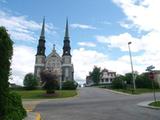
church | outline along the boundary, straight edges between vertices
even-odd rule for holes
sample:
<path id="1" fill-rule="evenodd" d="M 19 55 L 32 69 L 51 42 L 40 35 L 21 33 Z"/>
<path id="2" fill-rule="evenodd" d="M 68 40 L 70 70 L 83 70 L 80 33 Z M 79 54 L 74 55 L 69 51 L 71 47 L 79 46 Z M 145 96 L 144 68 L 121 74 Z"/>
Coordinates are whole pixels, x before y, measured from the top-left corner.
<path id="1" fill-rule="evenodd" d="M 43 22 L 40 37 L 38 43 L 36 56 L 35 61 L 34 74 L 40 81 L 40 73 L 43 71 L 48 71 L 53 73 L 57 72 L 56 73 L 60 81 L 74 80 L 74 68 L 72 62 L 72 57 L 70 52 L 71 50 L 69 34 L 68 22 L 68 18 L 66 21 L 65 34 L 63 42 L 63 53 L 61 57 L 56 51 L 55 46 L 54 44 L 51 52 L 47 57 L 45 54 L 45 48 L 46 50 L 45 44 L 46 40 L 45 39 L 45 19 L 43 19 Z"/>

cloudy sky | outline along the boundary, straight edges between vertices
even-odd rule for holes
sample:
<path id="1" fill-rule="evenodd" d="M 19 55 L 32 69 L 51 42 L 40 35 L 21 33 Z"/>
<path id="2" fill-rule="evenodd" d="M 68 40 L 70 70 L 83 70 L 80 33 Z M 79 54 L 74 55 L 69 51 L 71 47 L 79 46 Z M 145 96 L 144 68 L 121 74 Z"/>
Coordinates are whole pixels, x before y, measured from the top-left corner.
<path id="1" fill-rule="evenodd" d="M 157 12 L 160 11 L 160 0 L 0 0 L 0 26 L 5 26 L 14 42 L 14 54 L 12 62 L 12 79 L 11 81 L 22 85 L 24 76 L 26 73 L 34 71 L 34 67 L 36 50 L 41 28 L 43 15 L 46 19 L 46 56 L 50 53 L 54 44 L 56 44 L 56 50 L 61 56 L 64 34 L 64 30 L 66 17 L 68 16 L 70 26 L 70 36 L 72 51 L 72 61 L 74 65 L 75 73 L 75 80 L 83 82 L 88 72 L 92 70 L 93 66 L 96 65 L 102 68 L 106 68 L 112 71 L 115 71 L 119 74 L 123 74 L 131 71 L 127 42 L 132 41 L 131 48 L 133 59 L 134 70 L 140 73 L 145 71 L 146 67 L 150 65 L 155 65 L 156 69 L 160 69 L 160 14 Z"/>

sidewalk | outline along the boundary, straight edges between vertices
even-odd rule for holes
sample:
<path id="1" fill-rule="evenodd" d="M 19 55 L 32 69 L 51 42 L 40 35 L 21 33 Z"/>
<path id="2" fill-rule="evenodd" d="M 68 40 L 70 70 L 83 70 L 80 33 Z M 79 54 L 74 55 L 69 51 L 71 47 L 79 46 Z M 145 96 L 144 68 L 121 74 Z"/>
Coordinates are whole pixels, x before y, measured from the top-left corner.
<path id="1" fill-rule="evenodd" d="M 136 105 L 143 107 L 154 109 L 159 109 L 160 111 L 160 107 L 149 106 L 151 105 L 148 105 L 154 101 L 145 101 L 140 103 L 139 103 Z"/>
<path id="2" fill-rule="evenodd" d="M 24 107 L 27 111 L 27 117 L 23 120 L 41 120 L 41 116 L 40 113 L 36 112 L 33 112 L 33 111 L 37 104 L 42 103 L 40 102 L 44 102 L 47 100 L 23 100 L 23 105 Z"/>
<path id="3" fill-rule="evenodd" d="M 35 112 L 27 112 L 27 117 L 23 120 L 42 120 L 40 118 L 40 114 Z"/>

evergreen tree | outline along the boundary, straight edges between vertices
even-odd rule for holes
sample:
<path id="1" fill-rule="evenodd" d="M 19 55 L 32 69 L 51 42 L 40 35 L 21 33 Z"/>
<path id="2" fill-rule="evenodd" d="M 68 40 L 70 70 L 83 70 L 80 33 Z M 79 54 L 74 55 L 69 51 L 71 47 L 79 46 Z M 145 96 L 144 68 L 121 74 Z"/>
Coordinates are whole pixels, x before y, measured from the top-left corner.
<path id="1" fill-rule="evenodd" d="M 21 97 L 14 93 L 9 91 L 9 83 L 10 69 L 11 61 L 13 53 L 13 46 L 12 48 L 13 43 L 8 34 L 6 29 L 4 27 L 0 27 L 0 120 L 21 120 L 26 116 L 26 112 L 22 105 Z"/>
<path id="2" fill-rule="evenodd" d="M 100 67 L 94 66 L 93 71 L 89 73 L 92 79 L 92 81 L 95 82 L 93 83 L 97 85 L 99 82 L 100 81 L 101 69 Z"/>
<path id="3" fill-rule="evenodd" d="M 0 27 L 0 117 L 5 116 L 6 110 L 6 106 L 7 108 L 8 102 L 7 104 L 8 98 L 5 96 L 8 96 L 9 92 L 9 84 L 8 80 L 10 75 L 10 68 L 13 51 L 13 48 L 12 47 L 13 43 L 8 34 L 5 28 L 4 27 Z"/>

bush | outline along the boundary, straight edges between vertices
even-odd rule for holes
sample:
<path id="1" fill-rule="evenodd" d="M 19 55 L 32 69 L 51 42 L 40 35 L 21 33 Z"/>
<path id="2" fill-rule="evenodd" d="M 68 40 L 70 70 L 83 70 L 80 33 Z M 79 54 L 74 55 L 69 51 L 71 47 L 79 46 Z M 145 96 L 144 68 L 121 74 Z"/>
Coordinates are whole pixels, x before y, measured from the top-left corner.
<path id="1" fill-rule="evenodd" d="M 149 75 L 148 77 L 147 74 L 142 74 L 138 76 L 137 75 L 136 83 L 136 87 L 139 88 L 152 88 L 152 80 L 149 79 Z M 155 81 L 153 81 L 156 89 L 157 88 L 159 87 L 159 86 L 157 82 Z"/>
<path id="2" fill-rule="evenodd" d="M 77 88 L 78 84 L 74 81 L 70 81 L 72 80 L 63 82 L 62 89 L 65 90 L 75 90 Z"/>
<path id="3" fill-rule="evenodd" d="M 36 88 L 38 84 L 38 82 L 36 78 L 32 73 L 28 73 L 28 75 L 27 73 L 24 79 L 23 83 L 26 89 L 27 89 L 31 90 Z"/>
<path id="4" fill-rule="evenodd" d="M 58 77 L 56 73 L 51 72 L 47 71 L 44 71 L 40 73 L 41 77 L 42 85 L 43 89 L 45 89 L 47 94 L 55 93 L 56 88 L 57 90 L 58 84 L 57 79 Z"/>
<path id="5" fill-rule="evenodd" d="M 4 118 L 1 119 L 6 120 L 22 120 L 25 116 L 26 118 L 26 112 L 22 105 L 21 97 L 15 93 L 13 93 L 13 92 L 9 94 L 8 99 L 8 104 L 9 105 L 5 106 L 7 111 L 6 112 Z"/>
<path id="6" fill-rule="evenodd" d="M 111 86 L 112 84 L 112 88 L 117 89 L 121 89 L 126 88 L 126 85 L 124 81 L 124 76 L 119 76 L 117 77 L 113 80 Z"/>

